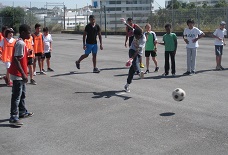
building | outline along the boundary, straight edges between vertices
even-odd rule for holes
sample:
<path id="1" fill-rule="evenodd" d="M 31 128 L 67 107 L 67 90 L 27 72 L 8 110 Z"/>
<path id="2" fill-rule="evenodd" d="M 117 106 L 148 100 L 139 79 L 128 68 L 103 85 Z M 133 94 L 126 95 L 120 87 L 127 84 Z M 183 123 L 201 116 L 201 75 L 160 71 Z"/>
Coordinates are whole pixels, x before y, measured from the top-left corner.
<path id="1" fill-rule="evenodd" d="M 140 24 L 138 25 L 144 26 L 147 21 L 148 23 L 148 18 L 154 10 L 154 0 L 92 0 L 93 11 L 93 15 L 95 15 L 97 23 L 101 25 L 102 29 L 105 25 L 105 20 L 107 29 L 111 30 L 115 30 L 122 29 L 125 27 L 120 20 L 120 18 L 124 18 L 126 19 L 130 17 L 132 17 L 135 23 Z"/>

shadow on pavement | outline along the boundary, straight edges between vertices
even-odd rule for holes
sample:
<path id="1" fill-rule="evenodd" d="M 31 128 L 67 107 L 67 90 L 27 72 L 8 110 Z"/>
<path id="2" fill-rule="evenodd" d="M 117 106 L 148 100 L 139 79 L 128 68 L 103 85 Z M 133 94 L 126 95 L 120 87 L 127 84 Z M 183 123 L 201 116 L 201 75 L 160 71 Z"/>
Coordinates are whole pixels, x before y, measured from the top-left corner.
<path id="1" fill-rule="evenodd" d="M 91 72 L 78 72 L 72 71 L 68 73 L 54 75 L 50 76 L 51 77 L 56 77 L 63 76 L 67 76 L 77 74 L 82 74 L 93 73 Z"/>
<path id="2" fill-rule="evenodd" d="M 127 69 L 129 68 L 123 67 L 119 67 L 117 68 L 106 68 L 100 69 L 101 71 L 104 70 L 116 70 Z"/>
<path id="3" fill-rule="evenodd" d="M 122 91 L 110 91 L 96 92 L 74 92 L 77 94 L 86 93 L 90 93 L 94 95 L 92 98 L 96 99 L 99 98 L 106 98 L 117 97 L 124 98 L 122 99 L 127 100 L 131 98 L 131 97 L 126 96 L 127 93 L 125 91 L 121 90 Z"/>
<path id="4" fill-rule="evenodd" d="M 176 114 L 172 112 L 167 112 L 159 114 L 161 116 L 172 116 Z"/>
<path id="5" fill-rule="evenodd" d="M 4 120 L 0 120 L 0 128 L 3 127 L 17 128 L 21 128 L 19 126 L 15 126 L 10 124 L 3 124 L 1 123 L 9 122 L 9 119 L 2 119 Z"/>

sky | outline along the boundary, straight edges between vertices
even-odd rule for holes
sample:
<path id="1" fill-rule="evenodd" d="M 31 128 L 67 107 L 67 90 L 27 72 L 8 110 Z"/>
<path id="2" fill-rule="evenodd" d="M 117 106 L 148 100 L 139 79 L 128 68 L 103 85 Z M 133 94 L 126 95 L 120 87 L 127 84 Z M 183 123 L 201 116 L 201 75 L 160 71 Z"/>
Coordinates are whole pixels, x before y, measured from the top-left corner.
<path id="1" fill-rule="evenodd" d="M 57 1 L 59 6 L 63 5 L 63 3 L 65 4 L 67 8 L 72 8 L 72 9 L 76 8 L 76 4 L 78 9 L 79 8 L 80 8 L 87 5 L 87 4 L 90 5 L 92 4 L 92 1 L 90 0 L 57 0 L 40 0 L 13 0 L 15 1 L 7 0 L 1 0 L 0 3 L 4 4 L 2 5 L 15 6 L 26 6 L 30 7 L 30 3 L 31 5 L 31 7 L 45 7 L 45 6 L 48 1 L 48 6 L 49 4 L 51 9 L 52 6 L 51 6 L 54 2 L 56 5 L 56 1 Z M 163 9 L 165 6 L 165 0 L 155 0 L 155 9 L 157 9 L 161 6 Z"/>

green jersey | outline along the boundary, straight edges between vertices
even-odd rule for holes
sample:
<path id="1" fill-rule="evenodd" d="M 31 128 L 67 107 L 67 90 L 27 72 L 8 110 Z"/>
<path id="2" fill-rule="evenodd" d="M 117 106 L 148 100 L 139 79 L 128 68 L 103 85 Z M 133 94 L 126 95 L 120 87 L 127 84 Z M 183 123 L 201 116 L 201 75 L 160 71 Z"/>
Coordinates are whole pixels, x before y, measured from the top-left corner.
<path id="1" fill-rule="evenodd" d="M 147 39 L 145 47 L 145 51 L 154 51 L 155 45 L 154 46 L 154 41 L 157 41 L 157 38 L 155 32 L 151 31 L 149 32 L 145 32 L 145 36 L 147 36 Z"/>
<path id="2" fill-rule="evenodd" d="M 171 33 L 169 34 L 165 33 L 167 34 L 163 35 L 163 40 L 165 44 L 165 51 L 175 51 L 176 50 L 175 43 L 176 39 L 177 41 L 177 37 L 175 33 Z"/>

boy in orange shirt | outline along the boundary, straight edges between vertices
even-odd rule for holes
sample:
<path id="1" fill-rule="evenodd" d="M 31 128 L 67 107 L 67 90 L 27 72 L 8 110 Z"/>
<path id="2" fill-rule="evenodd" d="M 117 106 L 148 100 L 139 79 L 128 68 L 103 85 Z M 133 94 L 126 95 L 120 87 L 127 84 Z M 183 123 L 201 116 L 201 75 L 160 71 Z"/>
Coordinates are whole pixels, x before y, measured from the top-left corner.
<path id="1" fill-rule="evenodd" d="M 40 68 L 40 74 L 42 75 L 46 75 L 46 73 L 42 71 L 42 64 L 41 60 L 42 62 L 41 58 L 44 52 L 43 39 L 43 34 L 39 31 L 41 31 L 41 25 L 37 23 L 36 25 L 35 23 L 35 32 L 36 33 L 32 34 L 34 44 L 33 49 L 34 47 L 35 57 L 33 65 L 34 77 L 36 74 L 36 62 L 38 59 L 39 70 Z"/>
<path id="2" fill-rule="evenodd" d="M 0 43 L 0 47 L 2 47 L 2 60 L 4 63 L 6 67 L 6 75 L 7 76 L 3 77 L 5 81 L 6 85 L 11 87 L 12 85 L 12 81 L 10 81 L 9 73 L 8 71 L 10 67 L 12 58 L 12 54 L 14 49 L 14 46 L 16 41 L 13 37 L 13 32 L 15 31 L 11 28 L 7 28 L 9 29 L 6 29 L 5 34 L 5 38 L 3 38 L 3 39 Z"/>

